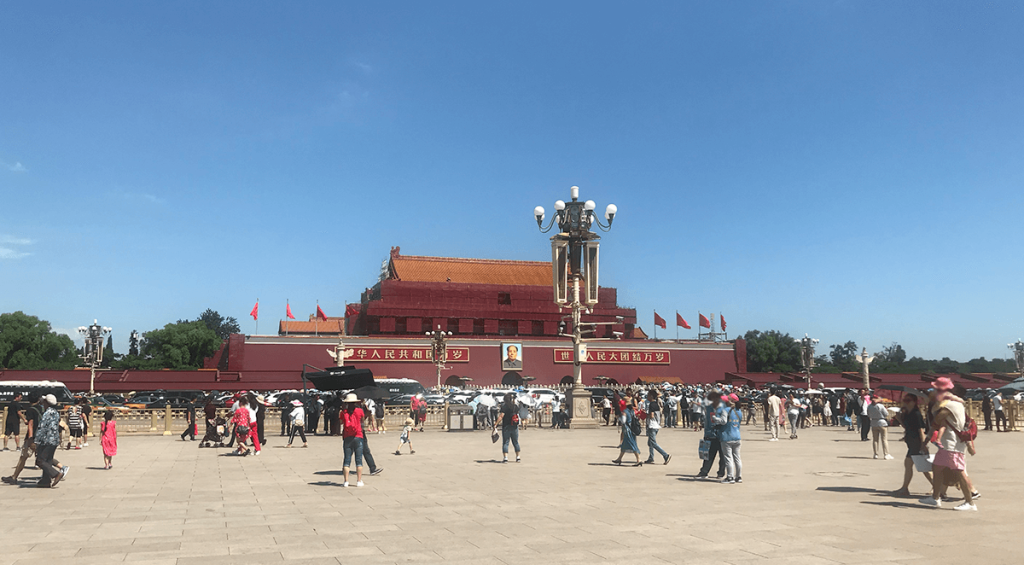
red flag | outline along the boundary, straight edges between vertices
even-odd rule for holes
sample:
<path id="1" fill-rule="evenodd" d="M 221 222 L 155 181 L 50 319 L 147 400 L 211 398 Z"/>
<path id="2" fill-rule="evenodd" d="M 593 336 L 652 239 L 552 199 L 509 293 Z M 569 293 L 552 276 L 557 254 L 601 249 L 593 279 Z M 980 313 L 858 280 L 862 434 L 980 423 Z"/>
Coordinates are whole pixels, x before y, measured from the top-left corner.
<path id="1" fill-rule="evenodd" d="M 683 327 L 685 329 L 692 329 L 690 325 L 677 313 L 677 326 Z"/>
<path id="2" fill-rule="evenodd" d="M 295 319 L 295 318 L 290 308 L 290 304 L 286 304 L 286 314 L 287 318 L 291 319 Z"/>
<path id="3" fill-rule="evenodd" d="M 727 325 L 725 320 L 723 316 L 720 313 L 720 323 L 722 331 L 725 331 Z"/>
<path id="4" fill-rule="evenodd" d="M 357 317 L 360 312 L 359 307 L 353 304 L 346 305 L 346 317 Z"/>
<path id="5" fill-rule="evenodd" d="M 703 315 L 699 313 L 699 326 L 711 329 L 711 323 L 709 319 Z"/>
<path id="6" fill-rule="evenodd" d="M 325 314 L 321 308 L 317 304 L 317 318 L 321 319 L 325 321 L 328 319 L 327 315 Z"/>
<path id="7" fill-rule="evenodd" d="M 658 315 L 655 310 L 654 315 L 654 324 L 664 329 L 668 328 L 667 327 L 667 324 L 665 320 Z"/>
<path id="8" fill-rule="evenodd" d="M 252 310 L 250 314 L 253 318 L 254 320 L 258 320 L 258 305 L 259 305 L 258 301 L 257 301 Z"/>

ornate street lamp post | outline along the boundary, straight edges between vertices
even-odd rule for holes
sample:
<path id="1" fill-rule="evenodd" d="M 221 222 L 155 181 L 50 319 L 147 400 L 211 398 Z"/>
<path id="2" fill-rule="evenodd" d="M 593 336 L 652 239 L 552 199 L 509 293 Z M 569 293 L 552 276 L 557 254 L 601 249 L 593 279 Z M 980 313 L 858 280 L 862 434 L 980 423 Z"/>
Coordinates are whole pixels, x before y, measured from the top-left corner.
<path id="1" fill-rule="evenodd" d="M 432 355 L 432 359 L 436 369 L 437 383 L 437 390 L 440 390 L 441 384 L 441 372 L 445 367 L 447 360 L 447 337 L 453 334 L 449 331 L 444 333 L 438 325 L 436 330 L 432 332 L 426 332 L 426 336 L 431 337 Z"/>
<path id="2" fill-rule="evenodd" d="M 534 210 L 534 215 L 541 233 L 547 233 L 557 221 L 559 233 L 551 237 L 553 276 L 554 302 L 560 307 L 567 307 L 571 309 L 572 334 L 559 334 L 572 339 L 574 347 L 573 375 L 574 384 L 567 397 L 572 416 L 572 425 L 577 428 L 581 423 L 590 421 L 591 395 L 584 390 L 582 379 L 582 364 L 587 356 L 583 333 L 591 331 L 596 324 L 585 324 L 581 322 L 582 313 L 598 303 L 598 257 L 600 236 L 590 230 L 592 224 L 606 232 L 610 230 L 617 208 L 613 203 L 608 205 L 605 213 L 606 225 L 593 213 L 597 205 L 592 201 L 579 202 L 579 188 L 573 185 L 570 189 L 571 201 L 567 203 L 558 199 L 554 204 L 556 216 L 544 228 L 545 209 L 538 205 Z M 581 281 L 584 285 L 583 297 L 580 291 Z"/>
<path id="3" fill-rule="evenodd" d="M 77 330 L 84 338 L 84 353 L 82 358 L 90 368 L 90 395 L 95 394 L 94 385 L 96 369 L 102 361 L 104 345 L 104 337 L 112 332 L 112 328 L 108 327 L 101 327 L 98 323 L 94 318 L 94 324 L 87 327 L 81 325 Z"/>
<path id="4" fill-rule="evenodd" d="M 1024 341 L 1018 339 L 1016 343 L 1008 344 L 1008 348 L 1013 351 L 1019 377 L 1024 377 Z"/>
<path id="5" fill-rule="evenodd" d="M 807 389 L 811 390 L 811 370 L 814 366 L 814 345 L 818 343 L 819 339 L 809 338 L 806 333 L 804 338 L 795 340 L 800 344 L 801 350 L 801 360 L 805 377 L 807 381 Z"/>

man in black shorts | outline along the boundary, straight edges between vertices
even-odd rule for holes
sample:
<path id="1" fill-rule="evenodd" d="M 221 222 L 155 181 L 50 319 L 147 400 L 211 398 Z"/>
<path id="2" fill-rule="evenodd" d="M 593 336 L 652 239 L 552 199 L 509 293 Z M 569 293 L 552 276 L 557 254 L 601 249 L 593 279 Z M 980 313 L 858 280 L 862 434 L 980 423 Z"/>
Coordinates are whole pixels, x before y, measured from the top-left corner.
<path id="1" fill-rule="evenodd" d="M 20 458 L 11 476 L 4 476 L 1 480 L 5 483 L 13 485 L 18 485 L 18 478 L 25 467 L 29 458 L 35 454 L 36 450 L 36 446 L 34 440 L 34 435 L 42 412 L 45 408 L 40 405 L 41 399 L 35 395 L 30 395 L 27 400 L 30 404 L 24 412 L 27 425 L 27 431 Z M 60 467 L 60 463 L 53 459 L 53 465 Z"/>
<path id="2" fill-rule="evenodd" d="M 19 436 L 21 423 L 25 421 L 24 408 L 21 402 L 22 398 L 22 393 L 16 393 L 13 400 L 10 403 L 8 407 L 3 444 L 3 451 L 8 451 L 8 441 L 12 435 L 14 438 L 16 450 L 20 450 L 20 440 Z"/>

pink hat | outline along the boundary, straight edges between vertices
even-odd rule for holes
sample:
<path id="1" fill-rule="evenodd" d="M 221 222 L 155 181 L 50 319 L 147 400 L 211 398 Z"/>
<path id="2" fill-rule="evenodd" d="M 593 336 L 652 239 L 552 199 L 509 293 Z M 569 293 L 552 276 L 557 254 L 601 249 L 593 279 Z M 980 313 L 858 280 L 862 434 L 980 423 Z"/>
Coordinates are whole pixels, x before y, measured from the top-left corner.
<path id="1" fill-rule="evenodd" d="M 736 393 L 733 393 L 729 394 L 728 399 L 732 402 L 738 402 L 739 398 Z"/>
<path id="2" fill-rule="evenodd" d="M 946 377 L 940 377 L 930 384 L 934 389 L 939 391 L 950 390 L 954 388 L 954 385 L 950 378 Z"/>

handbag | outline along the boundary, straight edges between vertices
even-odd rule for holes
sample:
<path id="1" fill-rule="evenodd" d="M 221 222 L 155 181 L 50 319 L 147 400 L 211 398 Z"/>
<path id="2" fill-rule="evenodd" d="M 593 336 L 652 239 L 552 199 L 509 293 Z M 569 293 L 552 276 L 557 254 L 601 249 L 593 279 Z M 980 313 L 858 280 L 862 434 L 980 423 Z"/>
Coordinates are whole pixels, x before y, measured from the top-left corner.
<path id="1" fill-rule="evenodd" d="M 498 432 L 495 430 L 493 430 L 491 436 L 492 443 L 496 443 L 500 437 Z"/>
<path id="2" fill-rule="evenodd" d="M 698 450 L 699 458 L 706 461 L 710 459 L 710 450 L 711 444 L 710 440 L 705 439 L 701 439 L 699 443 Z"/>

